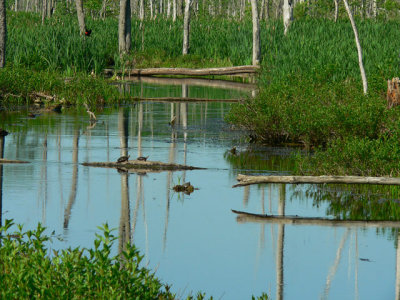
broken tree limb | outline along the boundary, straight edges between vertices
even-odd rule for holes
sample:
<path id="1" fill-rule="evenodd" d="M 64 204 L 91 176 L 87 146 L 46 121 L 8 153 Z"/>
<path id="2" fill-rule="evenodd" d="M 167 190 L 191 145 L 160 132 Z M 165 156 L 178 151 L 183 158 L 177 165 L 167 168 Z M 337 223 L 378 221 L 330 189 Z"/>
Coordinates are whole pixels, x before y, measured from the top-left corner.
<path id="1" fill-rule="evenodd" d="M 251 74 L 255 74 L 259 70 L 259 66 L 247 65 L 243 66 L 228 67 L 212 68 L 193 69 L 189 68 L 157 68 L 135 69 L 118 70 L 110 69 L 105 69 L 104 72 L 107 75 L 111 75 L 118 74 L 116 75 L 135 76 L 142 76 L 165 75 L 175 75 L 198 76 L 221 75 L 230 75 Z"/>
<path id="2" fill-rule="evenodd" d="M 269 183 L 278 183 L 301 184 L 365 184 L 388 185 L 400 185 L 400 178 L 388 177 L 373 177 L 351 176 L 272 176 L 250 176 L 239 174 L 236 179 L 240 182 L 232 187 L 236 187 L 254 184 Z"/>
<path id="3" fill-rule="evenodd" d="M 147 161 L 134 160 L 130 160 L 121 163 L 115 162 L 86 162 L 81 164 L 85 166 L 99 167 L 114 168 L 127 171 L 136 170 L 141 170 L 145 172 L 158 171 L 162 171 L 166 170 L 171 171 L 187 170 L 204 169 L 202 168 L 184 165 L 172 163 L 167 163 L 156 161 Z"/>
<path id="4" fill-rule="evenodd" d="M 242 223 L 250 222 L 267 223 L 281 224 L 288 225 L 307 225 L 330 226 L 341 226 L 350 227 L 354 226 L 359 227 L 385 227 L 400 228 L 400 221 L 384 221 L 362 220 L 346 220 L 311 217 L 287 216 L 257 214 L 234 210 L 232 208 L 232 212 L 238 214 L 237 218 L 237 222 Z"/>

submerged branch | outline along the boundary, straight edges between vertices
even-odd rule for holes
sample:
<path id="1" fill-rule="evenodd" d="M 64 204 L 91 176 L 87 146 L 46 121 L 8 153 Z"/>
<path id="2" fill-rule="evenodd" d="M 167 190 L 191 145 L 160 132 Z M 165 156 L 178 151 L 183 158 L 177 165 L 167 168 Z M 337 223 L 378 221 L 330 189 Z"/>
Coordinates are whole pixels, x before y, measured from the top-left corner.
<path id="1" fill-rule="evenodd" d="M 237 218 L 237 222 L 242 223 L 250 222 L 271 223 L 280 224 L 303 225 L 333 226 L 342 226 L 351 227 L 349 226 L 366 227 L 368 226 L 373 227 L 387 227 L 400 228 L 400 221 L 389 221 L 359 220 L 347 220 L 333 219 L 314 217 L 286 216 L 257 214 L 234 210 L 232 208 L 232 213 L 238 214 Z"/>

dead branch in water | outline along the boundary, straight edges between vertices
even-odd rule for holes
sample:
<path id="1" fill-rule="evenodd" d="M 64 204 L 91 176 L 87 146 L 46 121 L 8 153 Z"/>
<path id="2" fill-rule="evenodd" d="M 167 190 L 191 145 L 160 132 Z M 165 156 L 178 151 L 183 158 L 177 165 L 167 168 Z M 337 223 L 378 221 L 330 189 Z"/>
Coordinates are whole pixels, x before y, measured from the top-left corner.
<path id="1" fill-rule="evenodd" d="M 351 176 L 271 176 L 250 176 L 239 174 L 236 179 L 240 182 L 232 187 L 236 187 L 254 184 L 269 183 L 278 183 L 301 184 L 365 184 L 388 185 L 400 185 L 400 178 L 386 177 L 373 177 Z"/>
<path id="2" fill-rule="evenodd" d="M 232 208 L 232 212 L 238 214 L 237 218 L 237 222 L 242 223 L 250 222 L 267 223 L 281 224 L 288 225 L 307 225 L 330 226 L 341 226 L 350 227 L 354 226 L 361 227 L 385 227 L 400 228 L 400 221 L 384 221 L 362 220 L 346 220 L 311 217 L 289 216 L 271 215 L 255 214 L 241 211 L 233 210 Z"/>
<path id="3" fill-rule="evenodd" d="M 4 158 L 0 158 L 0 164 L 4 164 L 8 163 L 13 164 L 20 164 L 31 163 L 28 161 L 12 160 L 4 159 Z"/>

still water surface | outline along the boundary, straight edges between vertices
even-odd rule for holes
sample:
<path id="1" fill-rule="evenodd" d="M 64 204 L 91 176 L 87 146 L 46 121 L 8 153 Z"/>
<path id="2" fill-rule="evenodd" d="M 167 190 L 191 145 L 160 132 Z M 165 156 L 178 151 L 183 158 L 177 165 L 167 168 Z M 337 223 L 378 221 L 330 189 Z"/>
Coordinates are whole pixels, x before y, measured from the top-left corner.
<path id="1" fill-rule="evenodd" d="M 268 223 L 240 222 L 231 209 L 256 213 L 279 214 L 333 218 L 338 216 L 329 200 L 347 193 L 325 186 L 268 184 L 241 188 L 232 188 L 238 173 L 269 174 L 273 172 L 290 173 L 290 166 L 286 158 L 290 150 L 281 148 L 266 148 L 250 151 L 245 137 L 224 123 L 223 118 L 229 109 L 230 103 L 197 103 L 181 104 L 142 102 L 134 105 L 97 111 L 98 123 L 91 125 L 85 112 L 69 111 L 59 114 L 43 114 L 31 120 L 24 112 L 1 116 L 1 126 L 12 133 L 5 138 L 4 157 L 8 159 L 29 160 L 31 164 L 3 166 L 2 207 L 3 219 L 10 218 L 25 225 L 24 229 L 33 228 L 39 222 L 62 236 L 63 241 L 55 241 L 52 247 L 61 248 L 81 246 L 91 248 L 98 226 L 106 222 L 120 237 L 115 246 L 115 254 L 124 241 L 132 240 L 145 256 L 144 261 L 161 280 L 172 285 L 172 290 L 181 297 L 202 290 L 216 299 L 247 299 L 265 292 L 273 299 L 396 299 L 399 295 L 399 275 L 396 267 L 399 256 L 396 252 L 398 231 L 387 228 L 304 225 L 287 225 Z M 186 164 L 208 169 L 188 171 L 122 174 L 113 169 L 84 167 L 81 162 L 113 161 L 126 152 L 133 158 L 141 155 L 149 156 L 149 160 Z M 188 195 L 172 191 L 172 186 L 189 181 L 198 189 Z M 235 157 L 228 150 L 237 145 L 239 154 Z M 373 189 L 366 188 L 358 193 L 377 194 Z M 173 127 L 168 124 L 175 115 L 175 123 Z"/>

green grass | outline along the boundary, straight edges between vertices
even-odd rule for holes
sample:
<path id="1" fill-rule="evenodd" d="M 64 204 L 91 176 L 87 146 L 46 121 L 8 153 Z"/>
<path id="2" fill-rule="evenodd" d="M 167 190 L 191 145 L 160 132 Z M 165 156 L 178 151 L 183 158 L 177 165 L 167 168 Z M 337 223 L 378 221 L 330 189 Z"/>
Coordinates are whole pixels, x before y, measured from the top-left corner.
<path id="1" fill-rule="evenodd" d="M 400 24 L 394 21 L 380 23 L 369 20 L 358 22 L 360 38 L 363 46 L 364 61 L 369 83 L 369 92 L 367 96 L 363 96 L 355 44 L 352 30 L 348 21 L 342 20 L 337 23 L 327 20 L 305 18 L 294 22 L 287 37 L 282 36 L 280 25 L 271 25 L 268 45 L 264 52 L 262 69 L 259 80 L 260 92 L 258 96 L 234 107 L 227 120 L 251 131 L 260 142 L 272 144 L 298 142 L 315 149 L 315 156 L 296 156 L 297 166 L 295 172 L 300 174 L 381 175 L 400 176 L 399 165 L 396 159 L 399 147 L 398 139 L 400 131 L 397 120 L 400 118 L 399 107 L 387 110 L 385 96 L 387 79 L 395 77 L 399 70 L 398 54 L 400 33 L 393 30 Z"/>

